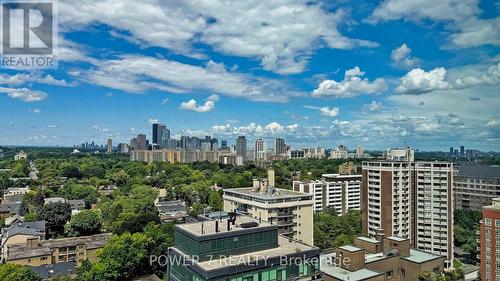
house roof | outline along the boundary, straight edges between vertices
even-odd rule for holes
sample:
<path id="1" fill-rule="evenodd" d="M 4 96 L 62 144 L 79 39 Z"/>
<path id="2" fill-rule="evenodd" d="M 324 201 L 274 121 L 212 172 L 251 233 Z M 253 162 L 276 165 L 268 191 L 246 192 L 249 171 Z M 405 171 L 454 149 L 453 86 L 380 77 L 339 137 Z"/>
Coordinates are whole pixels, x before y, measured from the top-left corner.
<path id="1" fill-rule="evenodd" d="M 60 262 L 62 263 L 57 263 L 53 264 L 37 266 L 29 266 L 31 270 L 35 272 L 40 278 L 45 279 L 59 275 L 69 275 L 76 274 L 76 264 L 73 262 Z"/>

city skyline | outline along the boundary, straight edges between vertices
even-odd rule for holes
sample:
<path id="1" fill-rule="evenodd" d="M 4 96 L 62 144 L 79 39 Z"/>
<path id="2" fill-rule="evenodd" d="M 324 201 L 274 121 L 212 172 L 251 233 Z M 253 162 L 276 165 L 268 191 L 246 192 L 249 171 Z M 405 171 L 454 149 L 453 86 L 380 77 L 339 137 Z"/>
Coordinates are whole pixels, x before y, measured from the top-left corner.
<path id="1" fill-rule="evenodd" d="M 88 141 L 126 143 L 138 133 L 150 134 L 150 125 L 156 121 L 166 125 L 174 138 L 181 135 L 206 136 L 233 141 L 238 135 L 245 135 L 248 140 L 284 138 L 288 144 L 298 147 L 352 145 L 361 144 L 369 150 L 408 146 L 430 151 L 462 146 L 488 151 L 500 148 L 500 98 L 500 74 L 498 6 L 488 1 L 470 1 L 460 6 L 448 0 L 435 7 L 428 1 L 394 3 L 388 0 L 377 3 L 342 3 L 298 1 L 283 8 L 283 2 L 268 1 L 264 4 L 244 6 L 239 2 L 223 5 L 213 2 L 162 4 L 141 3 L 145 10 L 137 14 L 128 12 L 135 7 L 106 1 L 82 3 L 59 1 L 59 65 L 57 69 L 36 71 L 0 70 L 0 145 L 69 146 Z M 239 11 L 239 17 L 234 17 L 233 11 Z"/>

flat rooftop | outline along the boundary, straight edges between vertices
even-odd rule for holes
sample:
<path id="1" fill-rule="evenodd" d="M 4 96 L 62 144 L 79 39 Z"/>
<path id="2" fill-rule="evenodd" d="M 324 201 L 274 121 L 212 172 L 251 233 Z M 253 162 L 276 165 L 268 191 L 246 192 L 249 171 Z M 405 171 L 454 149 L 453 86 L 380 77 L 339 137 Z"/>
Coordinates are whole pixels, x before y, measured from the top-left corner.
<path id="1" fill-rule="evenodd" d="M 246 188 L 241 188 L 225 189 L 224 192 L 228 192 L 235 193 L 240 195 L 252 197 L 257 198 L 264 200 L 278 199 L 295 198 L 311 198 L 313 195 L 305 193 L 289 190 L 276 188 L 274 193 L 270 194 L 271 193 L 266 193 L 256 190 L 252 187 L 248 187 Z"/>
<path id="2" fill-rule="evenodd" d="M 228 219 L 216 220 L 208 220 L 200 222 L 189 223 L 183 224 L 178 224 L 174 226 L 189 233 L 196 236 L 207 235 L 219 233 L 237 232 L 249 229 L 254 229 L 267 226 L 271 226 L 271 224 L 262 220 L 259 224 L 259 221 L 248 216 L 244 216 L 238 215 L 236 218 L 235 225 L 231 225 L 229 232 L 227 229 L 227 223 Z M 245 223 L 257 223 L 258 225 L 253 227 L 247 228 L 240 227 L 242 226 L 240 225 Z M 219 228 L 219 232 L 216 232 L 215 225 L 218 220 Z M 203 227 L 203 234 L 202 231 L 202 225 Z"/>
<path id="3" fill-rule="evenodd" d="M 340 246 L 339 249 L 340 249 L 351 252 L 356 252 L 362 250 L 362 249 L 352 245 L 346 245 L 344 246 Z"/>
<path id="4" fill-rule="evenodd" d="M 462 165 L 464 166 L 459 166 L 458 171 L 458 176 L 468 177 L 489 178 L 500 178 L 500 167 L 496 166 L 486 166 L 482 165 L 474 166 Z"/>
<path id="5" fill-rule="evenodd" d="M 419 251 L 421 250 L 410 249 L 410 256 L 403 258 L 403 259 L 417 263 L 421 263 L 433 260 L 439 258 L 443 258 L 443 256 L 441 256 L 433 254 L 427 252 Z"/>
<path id="6" fill-rule="evenodd" d="M 383 274 L 383 273 L 372 270 L 366 268 L 355 271 L 349 271 L 340 267 L 336 266 L 330 262 L 336 255 L 334 252 L 329 254 L 321 255 L 320 258 L 320 269 L 326 274 L 340 280 L 347 281 L 359 281 L 364 280 L 378 276 Z"/>
<path id="7" fill-rule="evenodd" d="M 396 236 L 391 236 L 386 238 L 388 239 L 400 242 L 404 241 L 409 240 L 408 238 L 404 238 Z"/>
<path id="8" fill-rule="evenodd" d="M 289 241 L 289 238 L 282 236 L 278 236 L 278 247 L 270 249 L 253 252 L 244 254 L 231 256 L 226 258 L 214 259 L 198 263 L 198 265 L 206 271 L 231 266 L 237 266 L 241 264 L 248 264 L 249 261 L 255 262 L 261 260 L 263 261 L 270 258 L 277 257 L 277 258 L 288 255 L 307 251 L 312 250 L 316 250 L 319 252 L 318 248 L 304 244 L 294 240 Z"/>
<path id="9" fill-rule="evenodd" d="M 360 237 L 355 237 L 355 239 L 357 239 L 368 242 L 376 244 L 374 243 L 380 243 L 380 241 L 376 239 L 362 236 L 358 236 Z"/>

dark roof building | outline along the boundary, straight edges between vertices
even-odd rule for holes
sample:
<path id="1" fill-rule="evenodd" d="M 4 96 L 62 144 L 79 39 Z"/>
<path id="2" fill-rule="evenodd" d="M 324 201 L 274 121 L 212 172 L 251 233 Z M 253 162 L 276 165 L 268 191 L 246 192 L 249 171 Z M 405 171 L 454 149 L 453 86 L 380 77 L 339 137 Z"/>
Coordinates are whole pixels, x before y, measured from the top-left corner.
<path id="1" fill-rule="evenodd" d="M 319 249 L 285 237 L 278 234 L 278 225 L 256 220 L 247 216 L 237 216 L 232 212 L 228 219 L 204 221 L 200 222 L 175 225 L 174 246 L 169 249 L 169 260 L 180 261 L 169 263 L 167 271 L 168 280 L 178 281 L 233 280 L 292 280 L 296 279 L 307 280 L 319 278 L 322 274 L 319 270 Z"/>
<path id="2" fill-rule="evenodd" d="M 458 172 L 454 177 L 455 188 L 454 193 L 455 201 L 454 199 L 455 209 L 471 209 L 480 211 L 485 206 L 492 205 L 492 199 L 500 196 L 500 167 L 488 166 L 473 166 L 463 165 L 458 168 Z"/>
<path id="3" fill-rule="evenodd" d="M 30 269 L 35 272 L 38 276 L 44 280 L 52 278 L 56 276 L 61 276 L 76 275 L 76 264 L 73 262 L 61 262 L 63 263 L 50 264 L 46 265 L 34 266 L 29 266 Z"/>

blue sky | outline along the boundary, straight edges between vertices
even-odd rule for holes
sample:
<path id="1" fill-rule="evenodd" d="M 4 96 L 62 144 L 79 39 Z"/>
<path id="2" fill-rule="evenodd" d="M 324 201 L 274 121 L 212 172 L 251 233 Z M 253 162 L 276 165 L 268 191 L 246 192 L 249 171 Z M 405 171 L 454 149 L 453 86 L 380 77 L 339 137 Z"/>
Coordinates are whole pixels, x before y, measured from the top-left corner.
<path id="1" fill-rule="evenodd" d="M 347 145 L 351 147 L 360 144 L 369 149 L 408 145 L 425 150 L 447 150 L 449 146 L 497 150 L 500 146 L 500 3 L 493 1 L 458 0 L 362 1 L 201 1 L 87 1 L 61 1 L 59 5 L 59 68 L 33 72 L 0 69 L 0 144 L 33 145 L 72 145 L 87 141 L 102 143 L 110 137 L 116 142 L 125 142 L 138 133 L 151 134 L 150 123 L 156 120 L 167 125 L 174 135 L 210 135 L 232 142 L 237 135 L 245 135 L 250 139 L 283 137 L 295 147 Z"/>

